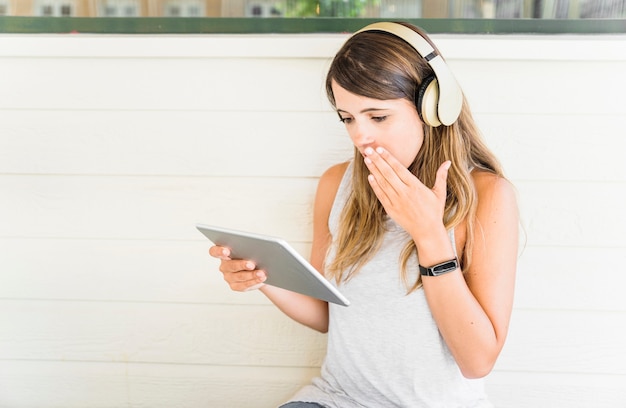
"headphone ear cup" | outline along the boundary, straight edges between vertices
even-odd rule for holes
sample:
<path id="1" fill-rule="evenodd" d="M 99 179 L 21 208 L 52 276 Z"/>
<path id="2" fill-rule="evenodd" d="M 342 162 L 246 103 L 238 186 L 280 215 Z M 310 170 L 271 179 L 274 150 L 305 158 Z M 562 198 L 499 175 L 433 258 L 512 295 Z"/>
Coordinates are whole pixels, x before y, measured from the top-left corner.
<path id="1" fill-rule="evenodd" d="M 437 127 L 441 125 L 438 115 L 439 91 L 438 81 L 434 75 L 432 75 L 424 79 L 417 90 L 415 100 L 417 110 L 420 117 L 426 124 L 433 127 Z"/>

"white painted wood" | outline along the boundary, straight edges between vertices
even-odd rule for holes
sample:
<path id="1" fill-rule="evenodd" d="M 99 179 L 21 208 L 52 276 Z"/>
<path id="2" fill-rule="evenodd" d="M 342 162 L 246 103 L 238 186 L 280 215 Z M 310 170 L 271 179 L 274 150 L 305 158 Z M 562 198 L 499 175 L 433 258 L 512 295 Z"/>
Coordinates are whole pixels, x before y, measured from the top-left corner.
<path id="1" fill-rule="evenodd" d="M 0 178 L 0 190 L 4 196 L 0 204 L 0 237 L 143 239 L 199 239 L 196 223 L 229 225 L 236 229 L 247 229 L 296 241 L 310 241 L 312 204 L 316 186 L 316 179 L 278 178 L 243 178 L 151 177 L 5 176 Z"/>
<path id="2" fill-rule="evenodd" d="M 508 61 L 495 58 L 491 61 L 475 61 L 449 62 L 459 80 L 474 111 L 478 113 L 500 113 L 546 115 L 586 115 L 590 114 L 619 115 L 626 113 L 626 107 L 621 101 L 620 96 L 626 88 L 626 81 L 621 74 L 626 68 L 626 62 L 544 61 L 531 61 L 523 60 L 521 55 L 519 61 Z"/>
<path id="3" fill-rule="evenodd" d="M 250 176 L 282 176 L 317 177 L 330 165 L 351 157 L 352 149 L 348 136 L 332 112 L 246 112 L 180 111 L 77 111 L 19 110 L 4 114 L 0 127 L 0 138 L 0 172 L 22 174 L 72 174 Z M 498 155 L 511 178 L 526 180 L 617 181 L 626 179 L 626 166 L 622 164 L 621 150 L 606 148 L 622 141 L 622 134 L 614 131 L 624 123 L 624 115 L 544 115 L 476 114 L 487 142 Z M 540 162 L 542 166 L 528 166 L 529 161 Z M 564 133 L 564 124 L 571 124 Z"/>
<path id="4" fill-rule="evenodd" d="M 0 189 L 6 196 L 0 204 L 0 237 L 143 239 L 197 239 L 196 222 L 231 225 L 240 229 L 252 229 L 262 233 L 281 236 L 291 241 L 309 241 L 312 205 L 317 179 L 273 178 L 260 179 L 246 178 L 134 177 L 18 176 L 7 176 L 0 178 Z M 519 182 L 515 184 L 519 192 L 521 212 L 528 245 L 611 247 L 625 247 L 626 239 L 621 232 L 626 230 L 626 216 L 621 210 L 623 202 L 616 199 L 616 191 L 626 191 L 624 183 L 565 183 L 553 181 L 549 182 Z M 583 191 L 586 198 L 580 199 Z"/>
<path id="5" fill-rule="evenodd" d="M 516 180 L 575 182 L 597 182 L 622 181 L 626 180 L 626 167 L 623 162 L 622 149 L 616 148 L 623 144 L 622 133 L 616 130 L 623 126 L 625 114 L 610 115 L 598 113 L 596 114 L 567 115 L 553 114 L 549 115 L 499 114 L 481 114 L 476 116 L 486 141 L 501 161 L 509 178 Z"/>
<path id="6" fill-rule="evenodd" d="M 199 305 L 168 303 L 140 303 L 82 301 L 0 300 L 3 312 L 0 318 L 0 359 L 15 360 L 72 361 L 201 364 L 225 366 L 266 366 L 319 367 L 324 355 L 326 344 L 324 335 L 291 321 L 272 305 Z"/>
<path id="7" fill-rule="evenodd" d="M 240 59 L 195 58 L 190 60 L 166 58 L 154 59 L 128 58 L 118 59 L 56 58 L 43 58 L 35 60 L 27 58 L 3 59 L 4 76 L 0 76 L 0 87 L 6 91 L 0 98 L 0 108 L 6 109 L 203 110 L 228 111 L 309 111 L 330 110 L 323 93 L 322 81 L 329 59 L 249 59 L 244 62 Z M 552 114 L 625 114 L 626 108 L 620 98 L 626 88 L 626 81 L 621 74 L 626 68 L 626 61 L 508 61 L 495 58 L 491 61 L 475 60 L 449 61 L 475 111 L 479 113 Z M 11 79 L 17 76 L 29 79 L 26 87 Z M 47 67 L 45 72 L 38 71 L 39 63 Z M 120 98 L 120 87 L 124 87 L 124 97 Z M 254 72 L 247 69 L 251 65 L 255 66 Z"/>
<path id="8" fill-rule="evenodd" d="M 3 113 L 0 128 L 0 138 L 0 172 L 21 174 L 162 175 L 286 177 L 317 177 L 332 164 L 352 158 L 353 147 L 335 113 L 325 112 L 286 112 L 146 111 L 17 110 Z"/>
<path id="9" fill-rule="evenodd" d="M 274 407 L 288 398 L 303 384 L 319 373 L 319 369 L 312 368 L 219 366 L 196 364 L 137 364 L 125 362 L 112 363 L 29 361 L 5 360 L 0 367 L 0 382 L 3 386 L 0 395 L 0 406 L 15 408 L 39 408 L 48 407 L 81 408 L 87 406 L 95 408 L 125 407 L 152 408 L 238 407 Z"/>
<path id="10" fill-rule="evenodd" d="M 207 255 L 209 242 L 202 239 L 190 241 L 153 240 L 49 239 L 6 239 L 0 239 L 0 264 L 3 268 L 0 278 L 0 298 L 19 299 L 79 300 L 208 304 L 268 304 L 267 299 L 258 292 L 241 294 L 229 291 L 218 270 L 218 262 Z M 519 261 L 515 304 L 517 308 L 537 310 L 602 311 L 626 311 L 626 301 L 622 289 L 626 284 L 626 276 L 621 269 L 609 265 L 626 263 L 626 252 L 621 248 L 549 247 L 527 246 L 522 249 Z M 295 247 L 306 259 L 309 255 L 310 243 L 296 243 Z M 599 264 L 602 269 L 603 279 L 588 279 Z"/>
<path id="11" fill-rule="evenodd" d="M 163 408 L 178 407 L 199 407 L 274 406 L 290 396 L 300 385 L 316 375 L 318 370 L 310 369 L 274 367 L 233 367 L 198 365 L 172 365 L 120 363 L 20 361 L 4 361 L 0 368 L 0 382 L 5 386 L 0 396 L 0 404 L 14 408 L 53 407 L 83 408 L 87 400 L 90 407 L 101 408 L 126 406 Z M 531 406 L 539 408 L 552 408 L 555 401 L 577 408 L 586 408 L 590 406 L 601 408 L 620 408 L 626 403 L 626 392 L 619 377 L 595 375 L 537 374 L 532 376 L 497 371 L 492 374 L 487 383 L 488 394 L 496 406 L 511 408 L 523 408 Z"/>
<path id="12" fill-rule="evenodd" d="M 133 58 L 92 60 L 84 58 L 38 59 L 19 58 L 2 60 L 4 75 L 0 77 L 0 87 L 6 91 L 0 98 L 0 109 L 203 110 L 228 111 L 326 111 L 330 108 L 323 94 L 322 80 L 328 59 L 255 59 L 243 62 L 238 59 L 139 59 Z M 530 114 L 625 114 L 626 108 L 620 99 L 626 89 L 626 80 L 620 74 L 626 70 L 626 61 L 611 62 L 505 61 L 504 60 L 450 62 L 475 112 Z M 11 80 L 17 76 L 28 78 L 28 86 L 20 86 L 19 82 Z M 40 63 L 47 67 L 46 72 L 39 72 Z M 124 88 L 124 97 L 120 98 L 120 87 Z M 248 69 L 252 65 L 256 66 L 253 72 Z M 587 84 L 592 75 L 592 86 Z"/>
<path id="13" fill-rule="evenodd" d="M 56 35 L 22 35 L 0 34 L 0 57 L 55 57 L 116 58 L 124 57 L 143 58 L 205 58 L 327 58 L 333 56 L 350 34 L 275 34 L 169 35 L 104 35 L 82 34 L 69 37 Z M 443 54 L 449 59 L 501 60 L 558 61 L 626 61 L 626 45 L 623 34 L 575 35 L 491 35 L 433 34 L 432 37 Z"/>
<path id="14" fill-rule="evenodd" d="M 566 182 L 552 181 L 550 182 L 519 182 L 515 184 L 519 194 L 522 221 L 526 228 L 527 243 L 531 245 L 552 246 L 626 248 L 626 239 L 622 232 L 626 226 L 626 215 L 622 210 L 624 200 L 626 196 L 626 182 Z M 612 261 L 605 260 L 607 267 L 614 267 Z"/>
<path id="15" fill-rule="evenodd" d="M 519 408 L 533 407 L 542 408 L 564 407 L 581 408 L 595 407 L 602 408 L 618 408 L 626 406 L 626 390 L 623 377 L 619 376 L 593 374 L 589 375 L 562 373 L 523 373 L 495 371 L 489 378 L 487 382 L 487 391 L 490 398 L 496 407 Z"/>
<path id="16" fill-rule="evenodd" d="M 0 97 L 0 109 L 41 109 L 154 110 L 204 110 L 245 112 L 252 111 L 312 111 L 329 110 L 328 103 L 323 93 L 322 79 L 327 61 L 322 59 L 260 59 L 243 61 L 239 59 L 146 59 L 134 58 L 114 59 L 60 58 L 19 58 L 2 60 L 3 74 L 0 78 L 0 89 L 5 90 Z M 15 81 L 15 77 L 27 78 L 26 83 Z M 47 67 L 42 72 L 41 65 Z"/>
<path id="17" fill-rule="evenodd" d="M 626 378 L 626 356 L 623 352 L 623 345 L 626 340 L 626 330 L 623 324 L 626 318 L 626 312 L 599 312 L 582 310 L 574 311 L 516 309 L 513 313 L 513 317 L 506 344 L 496 365 L 499 370 L 510 372 L 545 373 L 611 374 Z"/>
<path id="18" fill-rule="evenodd" d="M 264 366 L 317 367 L 321 364 L 325 349 L 325 336 L 291 322 L 272 306 L 205 305 L 149 303 L 6 300 L 0 302 L 5 312 L 0 319 L 0 359 L 23 360 L 199 364 L 227 366 Z M 622 327 L 626 312 L 613 312 L 525 310 L 517 309 L 508 340 L 497 366 L 499 370 L 522 372 L 602 374 L 626 376 L 626 358 L 621 351 L 626 340 L 626 330 Z"/>
<path id="19" fill-rule="evenodd" d="M 626 283 L 626 275 L 621 265 L 626 264 L 626 252 L 623 247 L 611 248 L 607 247 L 543 246 L 529 246 L 524 248 L 519 259 L 517 276 L 515 304 L 517 308 L 537 310 L 550 310 L 626 312 L 626 297 L 622 294 Z M 602 276 L 593 276 L 595 272 Z"/>
<path id="20" fill-rule="evenodd" d="M 196 222 L 221 224 L 286 237 L 307 258 L 310 247 L 312 202 L 318 177 L 330 164 L 350 158 L 352 147 L 325 98 L 322 81 L 329 61 L 347 35 L 186 36 L 0 35 L 0 311 L 0 407 L 181 407 L 276 406 L 317 373 L 324 355 L 325 337 L 288 321 L 259 293 L 232 293 L 207 252 L 210 243 L 193 228 Z M 623 134 L 626 55 L 625 36 L 475 36 L 437 35 L 436 40 L 462 85 L 487 141 L 500 158 L 518 191 L 526 241 L 521 250 L 514 312 L 508 342 L 488 383 L 489 392 L 498 407 L 626 407 L 625 304 L 624 288 L 626 171 L 621 155 L 626 146 Z"/>
<path id="21" fill-rule="evenodd" d="M 0 298 L 10 299 L 103 301 L 206 304 L 270 304 L 260 292 L 241 293 L 230 291 L 218 270 L 218 261 L 207 254 L 211 243 L 198 234 L 197 240 L 154 240 L 46 239 L 0 239 L 0 263 L 3 267 L 0 276 Z M 310 243 L 293 243 L 294 248 L 308 260 L 310 251 Z"/>

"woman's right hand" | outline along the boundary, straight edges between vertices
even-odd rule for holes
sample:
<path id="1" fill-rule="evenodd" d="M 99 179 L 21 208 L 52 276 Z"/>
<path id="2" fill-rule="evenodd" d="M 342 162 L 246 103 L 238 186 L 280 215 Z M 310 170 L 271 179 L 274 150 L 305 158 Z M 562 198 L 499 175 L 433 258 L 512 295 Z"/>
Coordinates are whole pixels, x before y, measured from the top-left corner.
<path id="1" fill-rule="evenodd" d="M 221 260 L 219 270 L 223 275 L 224 279 L 229 285 L 232 290 L 244 292 L 257 289 L 263 286 L 267 277 L 264 271 L 257 269 L 255 263 L 249 260 L 235 259 L 230 258 L 231 252 L 229 248 L 221 246 L 212 246 L 209 250 L 210 255 Z"/>

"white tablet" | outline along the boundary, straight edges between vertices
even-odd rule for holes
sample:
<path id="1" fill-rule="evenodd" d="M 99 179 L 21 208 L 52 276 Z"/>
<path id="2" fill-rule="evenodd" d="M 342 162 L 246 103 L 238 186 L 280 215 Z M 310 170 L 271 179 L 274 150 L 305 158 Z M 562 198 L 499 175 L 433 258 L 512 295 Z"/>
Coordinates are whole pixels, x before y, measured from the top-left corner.
<path id="1" fill-rule="evenodd" d="M 196 224 L 197 229 L 216 245 L 228 247 L 231 251 L 231 259 L 248 259 L 255 262 L 258 269 L 263 269 L 267 275 L 266 284 L 276 286 L 330 302 L 345 306 L 349 306 L 349 301 L 332 285 L 308 262 L 285 241 L 279 238 L 202 224 Z"/>

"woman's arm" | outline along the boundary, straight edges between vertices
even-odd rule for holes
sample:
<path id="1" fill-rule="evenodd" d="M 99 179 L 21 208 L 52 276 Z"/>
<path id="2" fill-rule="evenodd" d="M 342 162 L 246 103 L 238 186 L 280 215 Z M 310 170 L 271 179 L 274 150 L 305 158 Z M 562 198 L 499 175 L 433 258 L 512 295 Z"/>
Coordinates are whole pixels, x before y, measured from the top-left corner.
<path id="1" fill-rule="evenodd" d="M 224 278 L 233 291 L 246 291 L 259 288 L 278 308 L 295 321 L 321 332 L 326 332 L 328 328 L 328 303 L 324 301 L 277 287 L 263 284 L 266 279 L 265 271 L 257 270 L 253 262 L 246 260 L 231 260 L 228 248 L 213 246 L 209 251 L 211 255 L 221 259 L 220 271 L 224 274 Z M 322 273 L 325 255 L 330 241 L 330 233 L 328 227 L 328 217 L 340 182 L 347 164 L 341 164 L 332 167 L 325 172 L 320 179 L 317 190 L 314 207 L 313 234 L 312 250 L 310 260 L 311 265 Z"/>
<path id="2" fill-rule="evenodd" d="M 518 245 L 518 211 L 514 189 L 508 181 L 490 173 L 478 172 L 473 177 L 476 185 L 478 201 L 471 266 L 463 273 L 460 269 L 441 276 L 422 277 L 424 290 L 432 313 L 440 331 L 463 374 L 469 378 L 483 377 L 491 371 L 504 344 L 508 330 L 513 301 Z M 416 239 L 421 265 L 430 266 L 452 258 L 452 249 L 447 233 L 443 230 Z"/>
<path id="3" fill-rule="evenodd" d="M 490 372 L 503 346 L 507 332 L 512 308 L 518 245 L 518 211 L 513 187 L 508 181 L 491 173 L 474 172 L 473 176 L 478 198 L 471 266 L 464 273 L 459 269 L 440 276 L 422 276 L 423 288 L 430 308 L 439 330 L 461 370 L 464 376 L 471 378 L 482 377 Z M 443 163 L 438 170 L 435 184 L 432 189 L 425 186 L 389 153 L 383 149 L 367 149 L 365 161 L 371 173 L 369 178 L 372 188 L 390 216 L 410 234 L 416 244 L 420 265 L 428 267 L 453 259 L 455 252 L 443 222 L 443 216 L 446 197 L 446 180 L 450 162 Z"/>

